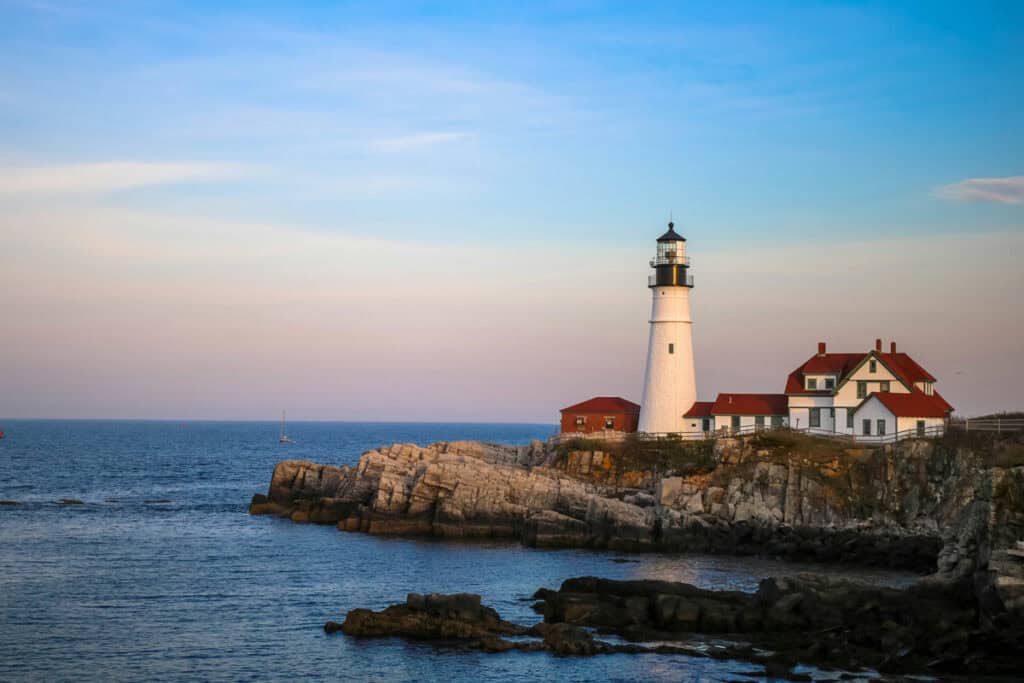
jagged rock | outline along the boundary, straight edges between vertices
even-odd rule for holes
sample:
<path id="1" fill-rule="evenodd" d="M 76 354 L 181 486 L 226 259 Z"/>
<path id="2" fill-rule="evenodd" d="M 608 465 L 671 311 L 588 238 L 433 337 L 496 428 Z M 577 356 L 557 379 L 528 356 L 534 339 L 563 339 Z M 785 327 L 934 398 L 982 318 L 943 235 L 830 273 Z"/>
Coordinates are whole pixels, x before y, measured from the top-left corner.
<path id="1" fill-rule="evenodd" d="M 773 434 L 719 439 L 714 443 L 716 466 L 683 476 L 678 468 L 661 477 L 655 467 L 638 472 L 635 455 L 625 465 L 613 451 L 561 451 L 538 442 L 518 447 L 468 442 L 443 442 L 424 447 L 404 443 L 366 452 L 352 468 L 285 460 L 276 466 L 267 495 L 255 495 L 249 507 L 252 514 L 276 514 L 296 521 L 337 525 L 340 530 L 404 536 L 425 535 L 452 538 L 509 537 L 536 546 L 769 554 L 789 558 L 839 561 L 938 572 L 951 579 L 987 572 L 993 599 L 1017 606 L 1023 597 L 1012 568 L 999 553 L 1024 535 L 1024 468 L 1019 464 L 1024 445 L 1005 440 L 974 450 L 931 440 L 909 441 L 883 448 L 843 449 L 828 441 Z"/>
<path id="2" fill-rule="evenodd" d="M 405 604 L 391 606 L 379 612 L 361 608 L 351 610 L 339 627 L 336 622 L 327 622 L 324 627 L 327 632 L 339 630 L 350 636 L 371 637 L 400 636 L 415 639 L 460 639 L 491 638 L 503 635 L 523 635 L 527 629 L 502 620 L 496 611 L 480 604 L 480 595 L 470 594 L 443 595 L 439 594 L 422 595 L 410 592 Z"/>
<path id="3" fill-rule="evenodd" d="M 858 671 L 871 668 L 888 673 L 1016 676 L 1024 665 L 1024 652 L 1018 646 L 1024 631 L 1021 618 L 1005 613 L 999 623 L 987 622 L 967 580 L 956 583 L 929 580 L 902 590 L 876 587 L 817 575 L 764 579 L 755 594 L 705 590 L 688 584 L 653 580 L 616 581 L 587 576 L 565 580 L 558 590 L 538 589 L 534 597 L 541 600 L 544 621 L 529 628 L 503 621 L 495 610 L 482 606 L 478 595 L 408 595 L 406 602 L 375 612 L 365 609 L 351 610 L 342 624 L 327 621 L 324 630 L 362 637 L 400 636 L 420 640 L 456 641 L 485 652 L 546 650 L 562 656 L 588 656 L 613 653 L 682 654 L 744 660 L 763 664 L 770 675 L 805 681 L 791 670 L 799 663 Z M 686 634 L 712 634 L 719 640 L 738 633 L 743 643 L 708 648 L 689 645 L 707 641 Z M 596 639 L 591 629 L 625 638 L 630 644 L 616 644 Z M 505 640 L 506 635 L 531 636 L 540 640 Z"/>

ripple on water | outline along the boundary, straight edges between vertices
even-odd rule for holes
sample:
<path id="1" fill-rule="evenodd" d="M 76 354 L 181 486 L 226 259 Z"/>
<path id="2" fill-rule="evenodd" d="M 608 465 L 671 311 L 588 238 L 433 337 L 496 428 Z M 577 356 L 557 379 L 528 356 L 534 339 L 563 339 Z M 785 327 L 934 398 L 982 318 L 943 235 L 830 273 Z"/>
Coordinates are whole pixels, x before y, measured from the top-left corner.
<path id="1" fill-rule="evenodd" d="M 10 438 L 0 442 L 0 496 L 25 503 L 0 509 L 0 680 L 141 680 L 145 679 L 260 680 L 460 680 L 504 682 L 523 679 L 689 681 L 733 681 L 761 670 L 745 663 L 654 655 L 615 655 L 582 660 L 521 653 L 488 654 L 396 640 L 358 641 L 323 634 L 322 624 L 356 607 L 382 608 L 413 592 L 475 592 L 509 619 L 525 624 L 537 622 L 529 598 L 539 586 L 556 587 L 566 578 L 583 575 L 685 581 L 702 587 L 752 591 L 763 576 L 818 570 L 891 585 L 904 585 L 915 578 L 904 573 L 826 568 L 761 559 L 684 555 L 637 555 L 620 564 L 621 554 L 573 550 L 536 550 L 505 542 L 463 544 L 372 537 L 244 513 L 251 493 L 265 490 L 275 461 L 289 456 L 346 465 L 368 448 L 391 442 L 430 442 L 452 437 L 523 443 L 550 435 L 551 426 L 292 424 L 297 447 L 283 450 L 276 442 L 277 423 L 16 422 L 5 424 Z M 56 506 L 60 498 L 82 498 L 84 506 Z"/>

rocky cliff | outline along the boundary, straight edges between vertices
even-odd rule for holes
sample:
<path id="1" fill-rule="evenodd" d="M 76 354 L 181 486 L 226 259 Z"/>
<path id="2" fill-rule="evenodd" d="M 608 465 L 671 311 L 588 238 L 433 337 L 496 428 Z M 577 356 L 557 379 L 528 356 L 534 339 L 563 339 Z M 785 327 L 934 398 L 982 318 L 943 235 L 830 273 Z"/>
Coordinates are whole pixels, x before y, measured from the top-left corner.
<path id="1" fill-rule="evenodd" d="M 785 557 L 856 562 L 914 569 L 954 578 L 984 575 L 994 600 L 1022 607 L 1024 584 L 1013 544 L 1024 537 L 1024 443 L 1020 437 L 920 440 L 875 448 L 849 449 L 831 442 L 782 432 L 704 443 L 627 443 L 614 445 L 591 442 L 515 447 L 469 442 L 439 443 L 424 447 L 404 443 L 366 452 L 353 468 L 286 460 L 276 466 L 267 496 L 255 495 L 249 510 L 254 514 L 279 514 L 295 521 L 335 524 L 342 530 L 395 535 L 426 535 L 450 538 L 510 537 L 535 546 L 772 554 Z"/>

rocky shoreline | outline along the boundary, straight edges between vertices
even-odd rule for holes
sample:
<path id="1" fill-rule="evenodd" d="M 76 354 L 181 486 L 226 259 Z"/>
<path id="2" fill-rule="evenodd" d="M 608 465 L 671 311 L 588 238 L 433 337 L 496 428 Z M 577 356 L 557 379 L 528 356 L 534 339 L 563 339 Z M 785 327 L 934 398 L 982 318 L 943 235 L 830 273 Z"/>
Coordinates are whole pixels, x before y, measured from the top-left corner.
<path id="1" fill-rule="evenodd" d="M 613 452 L 593 443 L 515 447 L 469 442 L 439 443 L 424 447 L 403 443 L 366 452 L 355 467 L 324 465 L 294 460 L 277 464 L 267 495 L 254 495 L 249 512 L 285 516 L 294 521 L 336 525 L 340 530 L 382 535 L 429 536 L 449 539 L 511 538 L 536 547 L 583 547 L 624 551 L 681 551 L 745 554 L 890 567 L 954 577 L 969 575 L 988 562 L 990 554 L 1024 536 L 1024 444 L 1009 439 L 978 448 L 925 440 L 871 449 L 842 449 L 830 442 L 793 435 L 789 441 L 775 436 L 715 440 L 714 445 L 671 444 L 669 454 Z"/>
<path id="2" fill-rule="evenodd" d="M 797 662 L 836 668 L 973 674 L 1024 671 L 1016 643 L 1024 639 L 1024 491 L 1024 438 L 1016 436 L 911 441 L 882 447 L 851 449 L 795 434 L 775 433 L 695 444 L 576 442 L 515 447 L 469 442 L 439 443 L 424 447 L 404 443 L 366 452 L 352 468 L 286 460 L 276 465 L 267 495 L 253 496 L 250 513 L 279 515 L 297 522 L 331 524 L 346 532 L 453 539 L 511 538 L 536 547 L 582 547 L 623 551 L 692 551 L 761 555 L 909 569 L 932 576 L 905 590 L 883 589 L 811 576 L 765 580 L 756 594 L 705 591 L 685 584 L 569 579 L 558 591 L 543 589 L 536 593 L 545 622 L 530 627 L 506 623 L 475 596 L 415 596 L 382 612 L 355 609 L 343 624 L 329 623 L 326 628 L 365 637 L 391 635 L 422 639 L 455 639 L 483 651 L 544 650 L 558 654 L 673 653 L 741 659 L 762 664 L 775 676 Z M 692 636 L 728 634 L 738 640 L 719 649 L 694 646 Z M 594 633 L 625 639 L 625 643 L 600 640 Z"/>
<path id="3" fill-rule="evenodd" d="M 802 575 L 796 578 L 763 580 L 755 594 L 705 590 L 687 584 L 662 581 L 614 581 L 585 576 L 564 581 L 559 590 L 538 589 L 534 609 L 543 614 L 543 621 L 528 627 L 504 621 L 496 611 L 480 604 L 480 595 L 409 595 L 405 603 L 393 605 L 379 612 L 361 608 L 350 611 L 343 623 L 327 622 L 324 630 L 364 638 L 392 637 L 452 643 L 485 652 L 544 651 L 557 655 L 586 656 L 609 654 L 671 654 L 741 660 L 763 665 L 768 676 L 811 681 L 811 675 L 792 671 L 797 664 L 849 672 L 978 676 L 1008 676 L 1024 671 L 1023 622 L 997 623 L 985 620 L 968 582 L 923 582 L 904 590 L 877 588 L 820 576 Z M 610 642 L 599 637 L 614 636 L 627 642 Z M 717 640 L 709 647 L 708 635 Z"/>

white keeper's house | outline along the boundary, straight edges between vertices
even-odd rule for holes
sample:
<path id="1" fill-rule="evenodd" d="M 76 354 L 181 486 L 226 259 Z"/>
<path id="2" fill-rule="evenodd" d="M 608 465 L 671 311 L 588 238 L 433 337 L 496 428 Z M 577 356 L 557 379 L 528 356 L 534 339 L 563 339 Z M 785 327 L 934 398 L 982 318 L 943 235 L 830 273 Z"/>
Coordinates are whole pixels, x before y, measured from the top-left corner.
<path id="1" fill-rule="evenodd" d="M 896 343 L 892 342 L 888 352 L 883 352 L 881 339 L 876 339 L 874 349 L 866 353 L 828 353 L 825 343 L 818 343 L 818 352 L 789 374 L 785 388 L 788 404 L 790 426 L 815 432 L 837 433 L 863 437 L 882 437 L 913 430 L 922 434 L 935 432 L 944 426 L 954 408 L 933 388 L 937 379 L 905 353 L 897 351 Z"/>
<path id="2" fill-rule="evenodd" d="M 895 342 L 891 343 L 889 352 L 882 352 L 882 340 L 876 340 L 874 349 L 866 353 L 829 353 L 825 343 L 819 343 L 818 352 L 789 374 L 783 394 L 722 393 L 712 402 L 695 402 L 684 415 L 684 428 L 686 433 L 733 432 L 770 428 L 789 427 L 814 433 L 848 435 L 860 440 L 886 440 L 900 434 L 936 435 L 943 430 L 953 408 L 934 388 L 935 378 L 907 354 L 896 350 Z"/>

